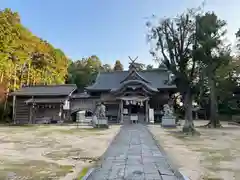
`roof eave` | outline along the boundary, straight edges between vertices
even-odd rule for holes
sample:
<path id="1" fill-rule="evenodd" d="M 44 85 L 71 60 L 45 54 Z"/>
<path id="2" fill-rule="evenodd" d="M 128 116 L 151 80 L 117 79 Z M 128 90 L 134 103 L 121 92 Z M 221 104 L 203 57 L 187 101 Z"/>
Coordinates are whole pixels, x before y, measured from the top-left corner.
<path id="1" fill-rule="evenodd" d="M 92 92 L 102 91 L 106 92 L 107 90 L 107 92 L 112 90 L 110 89 L 104 89 L 90 88 L 86 88 L 87 91 Z"/>
<path id="2" fill-rule="evenodd" d="M 29 97 L 33 96 L 37 97 L 46 96 L 69 96 L 69 92 L 68 94 L 26 94 L 18 93 L 14 93 L 10 95 L 13 96 L 22 96 Z"/>
<path id="3" fill-rule="evenodd" d="M 134 71 L 130 73 L 119 83 L 121 84 L 125 82 L 125 81 L 129 81 L 127 79 L 135 73 L 140 79 L 146 83 L 149 83 L 149 81 L 148 81 L 143 77 L 136 71 Z"/>

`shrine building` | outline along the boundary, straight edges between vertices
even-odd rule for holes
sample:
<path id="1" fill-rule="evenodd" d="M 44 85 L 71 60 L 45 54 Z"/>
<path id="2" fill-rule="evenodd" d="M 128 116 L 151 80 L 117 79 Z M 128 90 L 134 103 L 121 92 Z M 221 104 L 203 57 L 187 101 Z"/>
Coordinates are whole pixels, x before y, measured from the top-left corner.
<path id="1" fill-rule="evenodd" d="M 137 115 L 140 122 L 149 122 L 149 109 L 153 109 L 155 122 L 160 122 L 161 120 L 163 105 L 167 103 L 171 95 L 176 92 L 176 86 L 172 84 L 171 73 L 165 68 L 138 71 L 135 61 L 131 61 L 128 71 L 99 72 L 94 83 L 86 88 L 84 92 L 79 93 L 75 84 L 54 85 L 41 85 L 28 87 L 24 87 L 10 94 L 13 98 L 13 121 L 16 123 L 37 123 L 44 119 L 67 122 L 73 121 L 72 117 L 78 110 L 94 111 L 96 104 L 100 102 L 104 104 L 106 108 L 106 114 L 109 123 L 122 123 L 131 115 Z"/>

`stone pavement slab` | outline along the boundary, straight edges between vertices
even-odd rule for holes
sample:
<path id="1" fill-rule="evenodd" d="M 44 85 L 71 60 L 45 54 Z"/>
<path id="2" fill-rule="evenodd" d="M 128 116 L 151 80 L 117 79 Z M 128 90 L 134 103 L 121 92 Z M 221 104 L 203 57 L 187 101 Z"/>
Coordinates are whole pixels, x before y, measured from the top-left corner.
<path id="1" fill-rule="evenodd" d="M 153 138 L 151 133 L 148 131 L 147 127 L 141 124 L 132 124 L 130 125 L 124 125 L 107 150 L 103 158 L 100 166 L 96 168 L 94 172 L 88 177 L 88 180 L 184 180 L 184 179 L 177 170 L 172 168 L 169 163 L 165 154 L 165 153 L 160 150 L 156 142 Z"/>

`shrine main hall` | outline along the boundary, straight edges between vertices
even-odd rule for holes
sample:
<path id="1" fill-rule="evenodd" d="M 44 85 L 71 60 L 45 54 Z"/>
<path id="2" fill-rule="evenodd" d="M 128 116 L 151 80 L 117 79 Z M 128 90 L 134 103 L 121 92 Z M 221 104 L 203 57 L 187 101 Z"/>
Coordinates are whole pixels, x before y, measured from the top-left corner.
<path id="1" fill-rule="evenodd" d="M 73 95 L 72 100 L 72 109 L 90 110 L 94 110 L 96 102 L 101 102 L 105 104 L 106 110 L 106 115 L 110 123 L 121 123 L 125 121 L 130 115 L 137 115 L 140 122 L 149 122 L 149 112 L 150 108 L 154 114 L 154 122 L 161 122 L 162 112 L 164 104 L 167 104 L 172 94 L 176 92 L 176 86 L 172 82 L 171 73 L 165 68 L 159 68 L 150 70 L 146 70 L 138 71 L 135 61 L 132 61 L 129 66 L 129 70 L 125 71 L 101 72 L 98 74 L 94 83 L 86 88 L 85 93 L 77 94 Z"/>

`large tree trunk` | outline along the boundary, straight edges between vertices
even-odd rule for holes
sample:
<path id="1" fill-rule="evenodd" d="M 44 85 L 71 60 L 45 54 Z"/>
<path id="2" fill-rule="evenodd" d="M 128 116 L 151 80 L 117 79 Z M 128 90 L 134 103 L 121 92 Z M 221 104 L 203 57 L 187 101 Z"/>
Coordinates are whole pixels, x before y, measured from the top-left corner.
<path id="1" fill-rule="evenodd" d="M 184 101 L 185 115 L 185 123 L 183 127 L 183 132 L 187 133 L 191 133 L 195 131 L 193 122 L 192 111 L 193 106 L 192 105 L 192 100 L 193 98 L 190 90 L 189 90 L 185 93 L 184 97 Z"/>
<path id="2" fill-rule="evenodd" d="M 210 120 L 208 124 L 205 126 L 212 128 L 214 128 L 221 127 L 220 120 L 219 122 L 218 115 L 218 108 L 216 94 L 216 83 L 214 79 L 215 78 L 210 77 L 209 79 L 210 95 Z"/>

